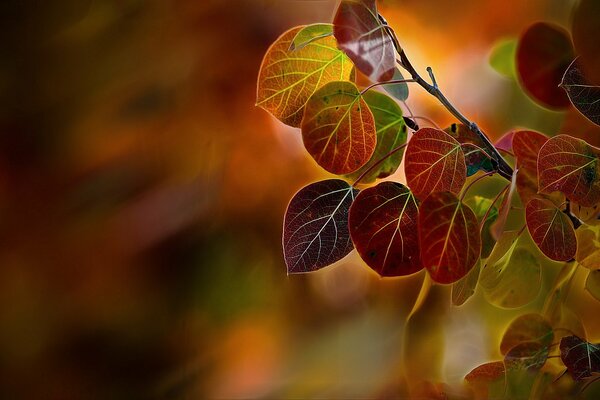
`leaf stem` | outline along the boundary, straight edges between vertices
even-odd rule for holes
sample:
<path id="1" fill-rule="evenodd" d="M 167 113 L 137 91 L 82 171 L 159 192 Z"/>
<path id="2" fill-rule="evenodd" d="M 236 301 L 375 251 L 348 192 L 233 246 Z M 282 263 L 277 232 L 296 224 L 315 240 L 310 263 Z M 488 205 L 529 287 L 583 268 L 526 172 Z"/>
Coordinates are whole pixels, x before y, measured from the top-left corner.
<path id="1" fill-rule="evenodd" d="M 356 179 L 352 185 L 354 187 L 370 172 L 378 166 L 384 161 L 391 156 L 406 147 L 408 143 L 405 143 L 393 149 L 376 162 L 372 165 L 366 170 Z"/>
<path id="2" fill-rule="evenodd" d="M 455 117 L 462 123 L 471 129 L 483 142 L 492 155 L 492 163 L 500 175 L 506 179 L 511 180 L 513 174 L 512 167 L 506 161 L 481 129 L 473 122 L 467 119 L 445 96 L 438 87 L 431 68 L 427 68 L 432 81 L 433 85 L 428 83 L 423 79 L 412 65 L 408 57 L 404 51 L 400 46 L 396 35 L 392 28 L 386 24 L 386 30 L 392 41 L 400 58 L 400 63 L 405 70 L 408 71 L 414 80 L 429 93 L 438 99 L 443 106 Z"/>
<path id="3" fill-rule="evenodd" d="M 511 184 L 507 184 L 496 196 L 493 200 L 490 206 L 484 215 L 480 223 L 480 232 L 482 230 L 486 220 L 494 205 L 499 199 L 501 195 L 507 191 L 510 185 Z"/>
<path id="4" fill-rule="evenodd" d="M 398 80 L 393 80 L 380 82 L 376 82 L 370 85 L 363 89 L 360 93 L 360 95 L 364 95 L 367 91 L 375 87 L 379 86 L 392 84 L 409 83 L 416 83 L 416 80 L 412 79 L 400 79 Z"/>

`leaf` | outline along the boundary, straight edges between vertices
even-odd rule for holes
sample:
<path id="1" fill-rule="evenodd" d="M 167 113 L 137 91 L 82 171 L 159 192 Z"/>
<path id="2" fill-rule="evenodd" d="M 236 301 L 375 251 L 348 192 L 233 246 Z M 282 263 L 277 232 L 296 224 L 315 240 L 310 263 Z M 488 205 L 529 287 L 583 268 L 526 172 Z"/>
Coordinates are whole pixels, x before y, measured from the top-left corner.
<path id="1" fill-rule="evenodd" d="M 466 168 L 464 156 L 460 143 L 443 131 L 431 128 L 422 128 L 414 134 L 408 144 L 405 156 L 405 172 L 408 185 L 418 199 L 423 199 L 433 192 L 447 191 L 458 195 L 466 180 Z"/>
<path id="2" fill-rule="evenodd" d="M 361 257 L 372 269 L 382 276 L 400 276 L 409 275 L 423 269 L 420 261 L 417 224 L 418 220 L 418 210 L 416 200 L 408 188 L 400 183 L 388 182 L 382 182 L 376 186 L 363 190 L 357 197 L 350 209 L 349 218 L 350 233 L 355 246 Z"/>
<path id="3" fill-rule="evenodd" d="M 506 381 L 506 372 L 504 362 L 500 361 L 496 361 L 483 364 L 473 369 L 465 376 L 465 380 L 478 395 L 476 398 L 480 399 L 497 398 L 492 396 L 494 396 L 495 392 L 501 393 L 505 391 Z"/>
<path id="4" fill-rule="evenodd" d="M 464 304 L 475 292 L 479 277 L 480 273 L 480 261 L 477 261 L 476 265 L 462 278 L 458 282 L 453 283 L 451 296 L 452 300 L 452 304 L 455 306 L 460 306 Z"/>
<path id="5" fill-rule="evenodd" d="M 293 51 L 288 50 L 295 36 L 305 27 L 296 27 L 284 33 L 270 47 L 264 57 L 260 69 L 257 85 L 257 105 L 269 112 L 283 123 L 295 127 L 299 127 L 303 116 L 304 107 L 315 91 L 329 82 L 341 80 L 354 80 L 353 65 L 349 58 L 337 48 L 336 40 L 332 37 L 327 37 L 307 44 L 304 48 Z"/>
<path id="6" fill-rule="evenodd" d="M 309 44 L 317 40 L 333 35 L 333 25 L 325 23 L 318 23 L 305 26 L 297 32 L 290 44 L 289 49 L 291 51 L 299 50 L 305 47 Z"/>
<path id="7" fill-rule="evenodd" d="M 513 348 L 520 344 L 529 342 L 536 343 L 547 348 L 551 345 L 554 337 L 553 329 L 549 322 L 541 315 L 536 313 L 530 313 L 519 316 L 512 321 L 506 330 L 501 340 L 500 349 L 501 354 L 505 355 Z"/>
<path id="8" fill-rule="evenodd" d="M 479 284 L 483 291 L 485 298 L 493 305 L 503 308 L 516 308 L 528 304 L 536 298 L 541 287 L 541 271 L 539 259 L 525 246 L 520 244 L 518 239 L 518 232 L 512 231 L 505 231 L 496 244 L 490 256 L 486 261 L 480 274 Z"/>
<path id="9" fill-rule="evenodd" d="M 600 301 L 600 270 L 596 269 L 596 270 L 589 271 L 586 281 L 585 286 L 586 290 L 597 300 Z"/>
<path id="10" fill-rule="evenodd" d="M 512 140 L 514 151 L 517 161 L 518 170 L 516 183 L 518 192 L 523 204 L 527 204 L 530 199 L 538 193 L 537 162 L 539 151 L 549 138 L 544 135 L 535 131 L 525 130 L 515 132 Z"/>
<path id="11" fill-rule="evenodd" d="M 555 190 L 563 193 L 572 201 L 586 207 L 593 207 L 600 202 L 600 150 L 589 145 L 585 141 L 566 135 L 558 135 L 548 140 L 541 148 L 538 157 L 538 184 L 540 193 L 550 193 Z"/>
<path id="12" fill-rule="evenodd" d="M 491 234 L 491 227 L 498 217 L 498 209 L 492 205 L 492 200 L 477 195 L 465 201 L 471 208 L 477 217 L 479 225 L 481 226 L 481 222 L 486 213 L 488 214 L 481 230 L 481 242 L 482 240 L 481 258 L 484 259 L 489 256 L 496 242 Z M 491 210 L 488 212 L 491 206 Z"/>
<path id="13" fill-rule="evenodd" d="M 401 109 L 396 102 L 384 94 L 374 91 L 369 91 L 362 95 L 374 117 L 377 134 L 377 142 L 374 153 L 369 162 L 357 171 L 348 176 L 352 179 L 357 179 L 365 171 L 385 157 L 394 149 L 406 142 L 407 132 Z M 401 150 L 386 158 L 361 179 L 361 183 L 369 183 L 379 179 L 384 178 L 392 174 L 398 169 L 403 157 L 404 150 Z"/>
<path id="14" fill-rule="evenodd" d="M 549 350 L 549 346 L 544 346 L 537 342 L 523 342 L 510 349 L 506 354 L 504 360 L 505 366 L 507 370 L 538 370 L 544 365 L 548 357 Z"/>
<path id="15" fill-rule="evenodd" d="M 499 210 L 498 217 L 495 222 L 491 225 L 490 230 L 493 237 L 498 241 L 500 237 L 503 234 L 504 230 L 512 204 L 512 199 L 515 191 L 517 178 L 518 174 L 518 169 L 515 169 L 509 185 L 508 189 L 505 193 L 501 204 Z"/>
<path id="16" fill-rule="evenodd" d="M 304 145 L 309 153 L 321 167 L 334 174 L 346 174 L 356 171 L 368 162 L 374 152 L 377 140 L 375 123 L 373 115 L 354 83 L 338 81 L 329 83 L 317 91 L 307 103 L 301 127 Z"/>
<path id="17" fill-rule="evenodd" d="M 408 84 L 405 82 L 401 83 L 389 84 L 383 85 L 384 90 L 389 94 L 396 99 L 400 101 L 404 101 L 408 99 L 409 91 Z M 397 81 L 398 80 L 403 80 L 404 78 L 398 67 L 395 67 L 393 76 L 391 80 Z"/>
<path id="18" fill-rule="evenodd" d="M 467 176 L 471 176 L 480 170 L 490 172 L 494 170 L 490 155 L 486 151 L 486 145 L 478 135 L 463 124 L 457 124 L 453 123 L 450 127 L 446 128 L 444 131 L 457 140 L 461 145 L 465 157 L 465 161 L 467 169 Z"/>
<path id="19" fill-rule="evenodd" d="M 577 248 L 577 242 L 572 220 L 558 208 L 549 200 L 533 197 L 526 206 L 526 220 L 527 226 L 532 238 L 540 250 L 549 258 L 556 261 L 567 261 L 572 259 L 575 255 Z"/>
<path id="20" fill-rule="evenodd" d="M 334 19 L 334 34 L 342 50 L 347 54 L 357 67 L 361 71 L 373 81 L 381 82 L 391 80 L 394 74 L 395 62 L 395 48 L 391 38 L 379 17 L 375 0 L 342 0 Z"/>
<path id="21" fill-rule="evenodd" d="M 284 255 L 288 273 L 297 273 L 314 271 L 329 265 L 339 260 L 348 254 L 353 248 L 347 222 L 349 209 L 358 191 L 344 181 L 336 179 L 331 179 L 310 184 L 296 193 L 289 204 L 285 214 L 283 234 L 283 243 Z"/>
<path id="22" fill-rule="evenodd" d="M 600 224 L 600 203 L 592 207 L 584 207 L 574 203 L 570 203 L 570 209 L 571 213 L 582 222 L 589 225 L 595 225 Z"/>
<path id="23" fill-rule="evenodd" d="M 569 101 L 565 93 L 559 87 L 562 76 L 574 57 L 574 51 L 568 32 L 560 26 L 544 22 L 539 22 L 531 25 L 522 35 L 517 46 L 516 61 L 517 71 L 520 83 L 532 98 L 545 107 L 556 109 L 561 109 L 569 106 Z"/>
<path id="24" fill-rule="evenodd" d="M 577 242 L 577 250 L 575 256 L 575 260 L 581 265 L 590 269 L 600 269 L 600 225 L 583 225 L 575 231 Z"/>
<path id="25" fill-rule="evenodd" d="M 571 102 L 579 112 L 595 124 L 600 125 L 600 86 L 591 84 L 587 78 L 583 74 L 577 58 L 571 64 L 566 71 L 561 82 L 561 86 L 566 92 Z"/>
<path id="26" fill-rule="evenodd" d="M 512 145 L 512 141 L 514 136 L 515 130 L 511 130 L 500 137 L 494 144 L 497 149 L 505 152 L 512 153 L 513 149 Z"/>
<path id="27" fill-rule="evenodd" d="M 517 43 L 517 39 L 504 39 L 496 43 L 492 49 L 489 59 L 489 64 L 495 71 L 504 76 L 510 78 L 514 78 L 516 74 L 515 71 L 515 62 Z"/>
<path id="28" fill-rule="evenodd" d="M 476 216 L 470 208 L 464 204 L 453 194 L 449 192 L 435 192 L 425 199 L 419 209 L 419 240 L 421 251 L 421 259 L 424 266 L 428 271 L 435 282 L 445 284 L 456 282 L 466 275 L 480 258 L 481 240 Z"/>
<path id="29" fill-rule="evenodd" d="M 575 381 L 580 381 L 591 376 L 594 373 L 600 373 L 600 345 L 589 343 L 575 335 L 563 337 L 560 343 L 561 359 L 567 368 L 569 373 Z"/>

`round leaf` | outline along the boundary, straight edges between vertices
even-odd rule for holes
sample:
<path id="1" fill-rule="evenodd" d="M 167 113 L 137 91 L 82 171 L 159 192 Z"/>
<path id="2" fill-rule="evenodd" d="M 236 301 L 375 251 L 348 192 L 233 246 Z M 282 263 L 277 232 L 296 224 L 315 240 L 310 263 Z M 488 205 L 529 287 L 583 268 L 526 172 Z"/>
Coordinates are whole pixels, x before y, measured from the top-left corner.
<path id="1" fill-rule="evenodd" d="M 566 92 L 571 102 L 579 112 L 595 124 L 600 125 L 600 86 L 591 84 L 588 79 L 584 76 L 579 63 L 579 59 L 576 59 L 567 69 L 562 80 L 561 85 Z"/>
<path id="2" fill-rule="evenodd" d="M 451 296 L 453 306 L 460 306 L 464 304 L 475 292 L 479 277 L 480 273 L 480 261 L 477 261 L 476 265 L 462 278 L 458 282 L 453 283 Z"/>
<path id="3" fill-rule="evenodd" d="M 511 78 L 515 78 L 515 58 L 516 54 L 517 40 L 513 39 L 503 39 L 495 44 L 491 51 L 489 62 L 490 66 L 497 72 L 506 77 Z"/>
<path id="4" fill-rule="evenodd" d="M 398 100 L 404 101 L 408 98 L 409 92 L 408 84 L 405 82 L 399 83 L 389 84 L 383 85 L 384 90 L 393 97 Z M 393 81 L 403 80 L 404 78 L 398 67 L 395 67 L 394 72 L 392 79 Z"/>
<path id="5" fill-rule="evenodd" d="M 305 147 L 309 153 L 321 167 L 334 174 L 346 174 L 356 171 L 368 162 L 374 152 L 377 140 L 375 123 L 373 115 L 354 83 L 339 81 L 329 83 L 317 91 L 307 103 L 302 124 L 302 134 Z"/>
<path id="6" fill-rule="evenodd" d="M 353 65 L 349 58 L 337 48 L 337 43 L 333 37 L 327 37 L 307 44 L 301 49 L 295 51 L 289 50 L 292 41 L 295 37 L 304 27 L 296 27 L 284 33 L 270 47 L 264 57 L 260 69 L 257 85 L 257 105 L 269 112 L 285 124 L 296 127 L 300 126 L 305 105 L 315 91 L 327 83 L 333 81 L 353 79 Z"/>
<path id="7" fill-rule="evenodd" d="M 490 155 L 485 150 L 487 146 L 486 144 L 478 135 L 463 124 L 453 124 L 444 130 L 448 134 L 456 139 L 461 145 L 465 157 L 465 161 L 467 169 L 467 176 L 471 176 L 480 170 L 490 172 L 494 170 Z"/>
<path id="8" fill-rule="evenodd" d="M 405 157 L 405 172 L 408 185 L 418 199 L 423 199 L 433 192 L 447 191 L 458 195 L 466 180 L 466 168 L 464 155 L 460 143 L 443 131 L 431 128 L 422 128 L 414 134 L 408 144 Z"/>
<path id="9" fill-rule="evenodd" d="M 428 271 L 435 282 L 444 284 L 456 282 L 466 275 L 480 258 L 481 240 L 477 218 L 471 209 L 460 201 L 454 194 L 447 192 L 436 192 L 429 196 L 421 205 L 419 209 L 419 240 L 421 251 L 421 259 L 424 266 Z"/>
<path id="10" fill-rule="evenodd" d="M 562 338 L 560 343 L 561 359 L 567 368 L 569 373 L 575 381 L 580 381 L 590 377 L 594 373 L 600 373 L 600 345 L 590 343 L 574 335 L 568 336 Z"/>
<path id="11" fill-rule="evenodd" d="M 516 183 L 518 192 L 523 204 L 527 204 L 530 199 L 538 193 L 537 162 L 539 151 L 549 138 L 544 135 L 534 131 L 525 130 L 515 131 L 512 141 L 515 155 L 517 159 L 517 166 L 518 170 Z"/>
<path id="12" fill-rule="evenodd" d="M 539 198 L 532 198 L 526 206 L 526 218 L 527 226 L 532 238 L 540 250 L 549 258 L 556 261 L 567 261 L 572 259 L 575 255 L 577 248 L 577 242 L 574 229 L 573 224 L 569 217 L 565 214 L 551 202 L 547 200 Z"/>
<path id="13" fill-rule="evenodd" d="M 289 49 L 293 51 L 302 49 L 307 45 L 319 39 L 333 35 L 333 24 L 313 24 L 304 27 L 300 29 L 293 39 L 290 45 Z"/>
<path id="14" fill-rule="evenodd" d="M 552 325 L 542 316 L 536 313 L 530 313 L 518 317 L 511 322 L 504 334 L 500 346 L 501 354 L 506 355 L 511 349 L 520 344 L 528 342 L 532 342 L 537 343 L 544 347 L 548 348 L 552 343 L 554 337 Z"/>
<path id="15" fill-rule="evenodd" d="M 415 198 L 407 187 L 399 183 L 389 182 L 383 182 L 374 187 L 363 190 L 357 197 L 350 210 L 349 219 L 350 233 L 355 246 L 361 257 L 372 269 L 382 276 L 402 276 L 411 274 L 423 268 L 420 261 L 417 227 L 418 217 L 418 210 Z"/>

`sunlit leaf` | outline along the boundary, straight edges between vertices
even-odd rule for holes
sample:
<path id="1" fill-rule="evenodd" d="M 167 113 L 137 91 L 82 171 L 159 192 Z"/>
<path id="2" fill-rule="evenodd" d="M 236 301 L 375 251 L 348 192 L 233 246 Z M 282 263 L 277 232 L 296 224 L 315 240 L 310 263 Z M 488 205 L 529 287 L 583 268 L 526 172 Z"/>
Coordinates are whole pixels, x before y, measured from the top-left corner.
<path id="1" fill-rule="evenodd" d="M 577 248 L 577 242 L 572 220 L 558 208 L 549 200 L 534 197 L 528 203 L 526 207 L 526 220 L 527 226 L 532 238 L 540 250 L 549 258 L 556 261 L 567 261 L 572 259 L 575 255 Z"/>
<path id="2" fill-rule="evenodd" d="M 549 347 L 552 343 L 554 336 L 553 329 L 549 322 L 541 315 L 536 313 L 530 313 L 519 316 L 510 323 L 503 336 L 500 346 L 500 350 L 501 354 L 506 355 L 511 349 L 520 344 L 528 342 L 538 343 L 543 347 Z"/>
<path id="3" fill-rule="evenodd" d="M 492 200 L 479 196 L 475 196 L 465 201 L 471 208 L 477 217 L 481 227 L 482 220 L 487 213 L 486 219 L 481 230 L 481 238 L 482 242 L 481 257 L 483 259 L 487 258 L 490 254 L 496 242 L 491 233 L 491 227 L 498 217 L 498 210 L 496 206 L 492 206 Z"/>
<path id="4" fill-rule="evenodd" d="M 312 96 L 307 104 L 301 126 L 304 145 L 309 153 L 321 167 L 334 174 L 346 174 L 356 171 L 368 162 L 374 152 L 377 139 L 375 123 L 373 115 L 355 84 L 348 82 L 329 82 Z"/>
<path id="5" fill-rule="evenodd" d="M 384 90 L 393 97 L 398 100 L 404 101 L 408 98 L 409 92 L 408 84 L 404 81 L 403 83 L 387 84 L 383 86 Z M 399 80 L 403 80 L 404 78 L 398 67 L 395 67 L 394 72 L 394 76 L 393 74 L 392 80 L 396 81 Z"/>
<path id="6" fill-rule="evenodd" d="M 504 231 L 512 205 L 513 196 L 515 191 L 518 173 L 518 169 L 515 169 L 509 185 L 507 190 L 506 190 L 499 208 L 498 218 L 496 220 L 491 226 L 490 230 L 493 237 L 498 241 Z"/>
<path id="7" fill-rule="evenodd" d="M 561 83 L 561 87 L 565 90 L 570 100 L 575 107 L 580 112 L 591 121 L 600 126 L 600 86 L 591 84 L 587 78 L 583 74 L 579 65 L 578 58 L 567 68 Z"/>
<path id="8" fill-rule="evenodd" d="M 444 284 L 456 282 L 467 274 L 479 259 L 481 246 L 481 241 L 477 218 L 471 209 L 460 201 L 455 195 L 449 192 L 435 192 L 425 199 L 419 209 L 419 241 L 421 249 L 421 259 L 424 266 L 429 272 L 432 278 L 436 282 Z"/>
<path id="9" fill-rule="evenodd" d="M 569 106 L 569 100 L 563 90 L 559 88 L 562 76 L 574 57 L 574 52 L 569 33 L 562 27 L 544 22 L 539 22 L 532 25 L 524 32 L 519 41 L 517 48 L 516 64 L 519 79 L 526 91 L 537 101 L 548 108 L 565 108 Z"/>
<path id="10" fill-rule="evenodd" d="M 570 207 L 571 213 L 582 222 L 589 225 L 596 225 L 600 224 L 600 203 L 592 207 L 585 207 L 571 202 Z"/>
<path id="11" fill-rule="evenodd" d="M 477 261 L 476 265 L 462 278 L 458 282 L 453 283 L 451 296 L 452 300 L 452 304 L 455 306 L 460 306 L 464 304 L 475 292 L 480 272 L 480 261 Z"/>
<path id="12" fill-rule="evenodd" d="M 329 265 L 339 260 L 349 253 L 353 248 L 348 226 L 348 215 L 349 209 L 358 191 L 342 180 L 333 179 L 313 183 L 305 187 L 295 194 L 287 208 L 284 221 L 283 240 L 284 255 L 288 273 L 310 272 Z"/>
<path id="13" fill-rule="evenodd" d="M 586 281 L 585 288 L 596 300 L 600 301 L 600 270 L 596 269 L 589 272 Z"/>
<path id="14" fill-rule="evenodd" d="M 361 257 L 372 269 L 382 276 L 399 276 L 408 275 L 423 269 L 420 261 L 417 224 L 418 220 L 418 210 L 416 200 L 408 188 L 400 183 L 388 182 L 382 182 L 376 186 L 363 190 L 357 197 L 350 210 L 349 219 L 350 233 L 355 246 Z"/>
<path id="15" fill-rule="evenodd" d="M 541 368 L 547 360 L 549 351 L 549 346 L 545 346 L 537 342 L 522 342 L 510 349 L 506 354 L 504 360 L 505 366 L 507 370 L 536 370 Z"/>
<path id="16" fill-rule="evenodd" d="M 537 162 L 539 151 L 549 138 L 544 135 L 534 131 L 525 130 L 515 131 L 512 141 L 514 151 L 517 161 L 518 172 L 517 177 L 517 190 L 523 204 L 527 204 L 530 199 L 538 193 Z"/>
<path id="17" fill-rule="evenodd" d="M 547 193 L 554 191 L 559 191 L 563 193 L 571 200 L 583 206 L 592 207 L 600 202 L 600 149 L 588 145 L 585 141 L 566 135 L 558 135 L 548 140 L 542 147 L 538 156 L 538 183 L 540 192 Z"/>
<path id="18" fill-rule="evenodd" d="M 398 104 L 389 97 L 379 92 L 373 91 L 368 91 L 362 96 L 373 114 L 377 133 L 377 142 L 374 153 L 368 163 L 348 177 L 355 179 L 368 169 L 385 157 L 394 149 L 406 142 L 407 134 L 407 129 L 402 115 L 402 111 Z M 392 174 L 398 169 L 403 157 L 404 150 L 401 150 L 386 158 L 375 167 L 361 179 L 361 183 L 367 183 L 372 182 L 379 178 L 384 178 Z"/>
<path id="19" fill-rule="evenodd" d="M 304 48 L 294 51 L 288 50 L 296 34 L 304 27 L 296 27 L 286 32 L 275 41 L 268 50 L 263 59 L 260 69 L 257 85 L 257 104 L 287 125 L 299 127 L 303 116 L 304 107 L 314 92 L 328 82 L 353 79 L 353 65 L 349 58 L 337 48 L 336 40 L 332 37 L 326 37 L 308 44 Z"/>
<path id="20" fill-rule="evenodd" d="M 387 81 L 392 79 L 395 66 L 395 47 L 382 22 L 379 18 L 375 0 L 342 0 L 337 10 L 334 20 L 334 34 L 341 48 L 352 60 L 356 66 L 360 70 L 373 81 Z"/>
<path id="21" fill-rule="evenodd" d="M 506 133 L 499 138 L 494 144 L 497 149 L 510 153 L 512 153 L 513 150 L 512 145 L 512 141 L 516 130 L 511 130 Z"/>
<path id="22" fill-rule="evenodd" d="M 489 172 L 494 170 L 490 155 L 486 151 L 486 145 L 476 133 L 463 124 L 454 124 L 444 130 L 444 131 L 454 138 L 461 144 L 465 159 L 467 170 L 467 176 L 470 176 L 481 170 Z"/>
<path id="23" fill-rule="evenodd" d="M 591 376 L 595 373 L 600 373 L 600 345 L 590 343 L 574 335 L 563 337 L 560 343 L 561 359 L 567 368 L 569 373 L 575 381 L 580 381 Z"/>
<path id="24" fill-rule="evenodd" d="M 503 308 L 516 308 L 529 303 L 536 298 L 541 287 L 541 274 L 540 261 L 533 252 L 518 239 L 517 231 L 507 231 L 503 233 L 483 267 L 480 274 L 479 284 L 487 300 L 495 306 Z"/>
<path id="25" fill-rule="evenodd" d="M 600 269 L 600 225 L 583 225 L 576 230 L 577 246 L 577 250 L 575 256 L 575 260 L 581 265 L 590 269 Z"/>
<path id="26" fill-rule="evenodd" d="M 504 362 L 500 361 L 495 361 L 493 362 L 485 363 L 475 368 L 466 375 L 464 379 L 474 390 L 478 394 L 478 398 L 482 399 L 493 398 L 494 393 L 502 393 L 505 391 L 506 379 L 506 375 Z"/>
<path id="27" fill-rule="evenodd" d="M 458 195 L 466 180 L 466 168 L 464 156 L 460 143 L 443 131 L 431 128 L 422 128 L 414 134 L 408 144 L 405 156 L 405 172 L 408 185 L 418 199 L 423 199 L 431 193 L 439 191 L 447 191 Z"/>
<path id="28" fill-rule="evenodd" d="M 600 24 L 597 23 L 600 16 L 600 3 L 596 0 L 579 0 L 575 6 L 571 25 L 573 40 L 577 53 L 580 57 L 580 60 L 586 75 L 590 77 L 595 84 L 600 84 L 600 55 L 598 49 L 598 39 L 600 36 Z"/>
<path id="29" fill-rule="evenodd" d="M 299 50 L 303 48 L 307 45 L 319 39 L 327 37 L 333 35 L 333 25 L 324 23 L 318 23 L 305 26 L 296 34 L 290 44 L 289 50 Z"/>
<path id="30" fill-rule="evenodd" d="M 493 45 L 489 59 L 490 66 L 497 72 L 506 77 L 511 78 L 515 78 L 515 62 L 517 43 L 517 39 L 504 39 Z"/>

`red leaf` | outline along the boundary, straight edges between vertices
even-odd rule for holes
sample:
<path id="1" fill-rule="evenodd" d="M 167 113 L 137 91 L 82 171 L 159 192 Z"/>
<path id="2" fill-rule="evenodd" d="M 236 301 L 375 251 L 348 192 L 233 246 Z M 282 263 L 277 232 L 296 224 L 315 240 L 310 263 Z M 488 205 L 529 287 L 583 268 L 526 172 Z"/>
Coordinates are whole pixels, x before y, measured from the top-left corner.
<path id="1" fill-rule="evenodd" d="M 329 83 L 317 91 L 309 100 L 306 106 L 302 123 L 302 134 L 305 147 L 318 164 L 326 170 L 335 174 L 346 174 L 356 171 L 368 162 L 374 152 L 377 140 L 375 123 L 373 115 L 354 83 L 338 81 Z"/>
<path id="2" fill-rule="evenodd" d="M 458 195 L 466 180 L 466 169 L 465 158 L 460 143 L 443 131 L 431 128 L 423 128 L 416 132 L 409 142 L 405 155 L 405 172 L 408 185 L 418 199 L 423 199 L 431 193 L 439 191 L 447 191 Z"/>
<path id="3" fill-rule="evenodd" d="M 527 204 L 530 199 L 538 193 L 537 164 L 538 155 L 539 151 L 548 139 L 545 135 L 534 131 L 524 130 L 514 132 L 512 143 L 517 161 L 517 165 L 518 171 L 516 184 L 519 195 L 523 204 Z"/>
<path id="4" fill-rule="evenodd" d="M 515 131 L 511 130 L 499 138 L 494 144 L 497 149 L 505 152 L 512 153 L 513 149 L 512 145 L 512 141 L 514 136 Z"/>
<path id="5" fill-rule="evenodd" d="M 505 367 L 503 361 L 496 361 L 483 364 L 475 368 L 465 376 L 465 380 L 470 383 L 477 382 L 485 382 L 489 383 L 501 378 L 504 378 L 505 371 Z"/>
<path id="6" fill-rule="evenodd" d="M 434 281 L 443 284 L 456 282 L 468 273 L 480 257 L 481 243 L 477 218 L 471 209 L 460 201 L 454 194 L 447 192 L 436 192 L 429 196 L 421 205 L 419 211 L 419 240 L 421 252 L 421 259 L 424 266 L 429 272 Z"/>
<path id="7" fill-rule="evenodd" d="M 487 145 L 479 136 L 465 125 L 453 123 L 450 127 L 446 128 L 444 131 L 457 140 L 461 144 L 465 159 L 467 170 L 467 176 L 471 176 L 480 170 L 490 172 L 494 170 L 491 157 L 486 150 Z"/>
<path id="8" fill-rule="evenodd" d="M 562 338 L 560 344 L 561 358 L 573 379 L 577 381 L 580 381 L 591 376 L 595 373 L 600 373 L 600 345 L 590 343 L 574 335 L 568 336 Z"/>
<path id="9" fill-rule="evenodd" d="M 593 207 L 600 202 L 600 149 L 591 146 L 584 141 L 567 135 L 558 135 L 548 140 L 542 147 L 538 156 L 538 175 L 539 191 L 543 193 L 550 193 L 554 191 L 561 191 L 571 200 L 585 207 Z"/>
<path id="10" fill-rule="evenodd" d="M 340 47 L 350 58 L 358 69 L 368 76 L 373 81 L 386 81 L 391 80 L 394 74 L 395 62 L 395 47 L 390 37 L 387 33 L 385 25 L 380 21 L 375 0 L 343 0 L 339 6 L 334 19 L 334 34 Z"/>
<path id="11" fill-rule="evenodd" d="M 526 209 L 526 218 L 527 226 L 532 238 L 536 244 L 544 254 L 553 260 L 558 261 L 567 261 L 572 259 L 575 255 L 577 248 L 577 243 L 574 229 L 571 220 L 549 200 L 538 198 L 533 198 L 528 203 Z"/>
<path id="12" fill-rule="evenodd" d="M 569 33 L 560 26 L 543 22 L 539 22 L 532 25 L 525 31 L 520 39 L 517 49 L 516 64 L 519 79 L 526 90 L 536 101 L 549 108 L 567 108 L 570 103 L 564 91 L 559 87 L 563 74 L 575 56 Z"/>
<path id="13" fill-rule="evenodd" d="M 348 227 L 348 211 L 358 191 L 342 180 L 334 179 L 313 183 L 305 187 L 295 194 L 287 208 L 284 221 L 283 238 L 284 255 L 288 273 L 310 272 L 334 263 L 348 254 L 353 248 Z"/>
<path id="14" fill-rule="evenodd" d="M 399 183 L 389 182 L 383 182 L 374 187 L 363 190 L 357 197 L 350 209 L 349 220 L 350 233 L 355 246 L 364 261 L 381 276 L 402 276 L 411 274 L 423 268 L 420 262 L 417 225 L 418 221 L 418 210 L 415 198 L 407 187 Z"/>

